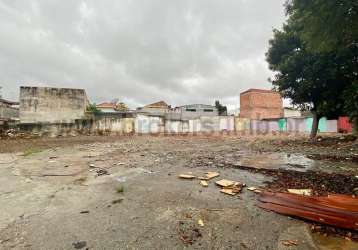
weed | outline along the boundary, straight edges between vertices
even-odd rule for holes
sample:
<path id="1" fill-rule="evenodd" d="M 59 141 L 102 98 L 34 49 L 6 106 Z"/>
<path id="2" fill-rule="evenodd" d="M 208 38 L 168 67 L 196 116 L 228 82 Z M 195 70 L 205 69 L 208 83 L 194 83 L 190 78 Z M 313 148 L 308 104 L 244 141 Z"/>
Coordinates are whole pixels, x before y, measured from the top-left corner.
<path id="1" fill-rule="evenodd" d="M 124 191 L 124 187 L 123 186 L 119 186 L 116 188 L 116 192 L 119 193 L 123 193 Z"/>
<path id="2" fill-rule="evenodd" d="M 23 156 L 29 156 L 36 153 L 39 153 L 43 150 L 39 149 L 34 148 L 30 149 L 26 149 L 28 150 L 24 151 Z"/>

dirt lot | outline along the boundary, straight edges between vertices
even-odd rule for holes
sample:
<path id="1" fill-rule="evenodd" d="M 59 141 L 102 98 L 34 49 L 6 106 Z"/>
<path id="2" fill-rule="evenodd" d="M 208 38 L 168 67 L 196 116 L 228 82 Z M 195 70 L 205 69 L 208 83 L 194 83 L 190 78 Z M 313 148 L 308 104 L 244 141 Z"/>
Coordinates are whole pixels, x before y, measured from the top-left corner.
<path id="1" fill-rule="evenodd" d="M 201 175 L 208 171 L 218 171 L 221 178 L 230 179 L 253 186 L 276 190 L 309 186 L 319 193 L 333 192 L 351 194 L 358 185 L 358 164 L 355 159 L 358 155 L 357 143 L 337 138 L 333 140 L 323 139 L 316 143 L 310 143 L 304 138 L 239 137 L 235 136 L 157 137 L 153 136 L 107 137 L 84 136 L 68 138 L 48 138 L 5 140 L 0 141 L 0 249 L 198 249 L 358 249 L 358 244 L 342 235 L 326 235 L 311 232 L 312 224 L 263 210 L 255 206 L 256 194 L 244 189 L 240 195 L 233 197 L 219 192 L 212 179 L 207 187 L 202 187 L 197 180 L 183 180 L 178 178 L 179 174 L 190 172 L 195 175 Z M 285 240 L 298 240 L 298 246 L 288 247 L 281 244 Z M 197 224 L 200 219 L 204 225 Z"/>

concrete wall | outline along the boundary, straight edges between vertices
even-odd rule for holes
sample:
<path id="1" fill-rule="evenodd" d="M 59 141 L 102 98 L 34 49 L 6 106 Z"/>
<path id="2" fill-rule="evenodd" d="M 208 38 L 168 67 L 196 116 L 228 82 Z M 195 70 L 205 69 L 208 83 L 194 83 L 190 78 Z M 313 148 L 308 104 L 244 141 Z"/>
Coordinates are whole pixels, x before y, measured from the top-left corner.
<path id="1" fill-rule="evenodd" d="M 235 120 L 233 116 L 221 116 L 219 117 L 220 121 L 220 131 L 229 131 L 227 132 L 235 131 Z"/>
<path id="2" fill-rule="evenodd" d="M 165 133 L 187 133 L 190 131 L 190 127 L 189 120 L 165 120 L 165 127 L 164 129 Z"/>
<path id="3" fill-rule="evenodd" d="M 296 132 L 303 133 L 308 132 L 312 129 L 307 130 L 306 121 L 306 119 L 304 118 L 287 118 L 287 131 L 290 132 Z"/>
<path id="4" fill-rule="evenodd" d="M 216 132 L 220 131 L 220 117 L 218 116 L 214 116 L 216 117 L 200 117 L 201 129 L 200 133 L 201 132 Z"/>
<path id="5" fill-rule="evenodd" d="M 96 132 L 99 133 L 105 133 L 126 134 L 130 134 L 135 132 L 134 127 L 135 122 L 135 118 L 126 118 L 116 117 L 118 118 L 112 117 L 101 117 L 100 119 L 96 119 L 93 124 L 91 130 Z"/>
<path id="6" fill-rule="evenodd" d="M 284 108 L 284 117 L 287 118 L 296 117 L 300 117 L 301 115 L 301 111 L 287 108 Z"/>
<path id="7" fill-rule="evenodd" d="M 250 130 L 250 119 L 246 118 L 235 117 L 234 119 L 235 125 L 235 131 L 246 131 Z"/>
<path id="8" fill-rule="evenodd" d="M 283 104 L 281 96 L 276 92 L 267 90 L 251 89 L 240 94 L 240 117 L 243 118 L 256 119 L 254 120 L 269 119 L 280 118 L 284 116 L 283 108 Z"/>
<path id="9" fill-rule="evenodd" d="M 200 119 L 191 119 L 193 120 L 189 120 L 189 133 L 197 133 L 201 132 L 201 123 Z"/>
<path id="10" fill-rule="evenodd" d="M 338 131 L 338 121 L 336 120 L 327 120 L 326 123 L 326 131 L 324 132 L 333 133 L 337 133 Z"/>
<path id="11" fill-rule="evenodd" d="M 267 133 L 272 132 L 276 132 L 280 131 L 279 126 L 279 124 L 277 120 L 251 120 L 251 130 L 254 132 Z"/>
<path id="12" fill-rule="evenodd" d="M 54 88 L 42 87 L 20 87 L 20 113 L 19 115 L 21 123 L 71 123 L 75 120 L 84 118 L 84 116 L 88 102 L 85 91 L 82 89 Z"/>
<path id="13" fill-rule="evenodd" d="M 180 115 L 180 119 L 187 120 L 193 119 L 197 119 L 201 117 L 211 117 L 218 116 L 218 111 L 216 107 L 214 106 L 202 104 L 195 104 L 191 105 L 187 105 L 179 107 L 178 107 L 173 111 L 179 115 Z"/>
<path id="14" fill-rule="evenodd" d="M 165 124 L 164 123 L 164 118 L 160 116 L 151 116 L 142 114 L 138 114 L 135 120 L 135 129 L 136 133 L 142 134 L 153 133 L 151 134 L 163 133 L 164 131 Z"/>

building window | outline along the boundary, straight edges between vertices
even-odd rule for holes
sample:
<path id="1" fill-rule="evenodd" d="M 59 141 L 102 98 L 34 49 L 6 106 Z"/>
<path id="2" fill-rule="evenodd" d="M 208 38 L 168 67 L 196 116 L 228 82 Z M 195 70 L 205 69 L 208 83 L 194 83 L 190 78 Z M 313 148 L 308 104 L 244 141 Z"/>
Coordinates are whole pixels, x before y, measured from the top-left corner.
<path id="1" fill-rule="evenodd" d="M 196 109 L 187 108 L 186 111 L 191 112 L 196 112 Z"/>
<path id="2" fill-rule="evenodd" d="M 211 109 L 204 109 L 204 112 L 213 112 L 215 110 Z"/>

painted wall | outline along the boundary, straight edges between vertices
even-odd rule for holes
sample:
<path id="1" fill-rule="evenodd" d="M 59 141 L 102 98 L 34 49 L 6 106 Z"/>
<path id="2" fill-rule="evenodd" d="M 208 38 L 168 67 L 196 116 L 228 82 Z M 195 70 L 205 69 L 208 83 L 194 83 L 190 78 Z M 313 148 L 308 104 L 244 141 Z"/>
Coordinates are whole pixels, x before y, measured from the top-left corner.
<path id="1" fill-rule="evenodd" d="M 306 119 L 302 117 L 303 118 L 288 118 L 286 119 L 287 125 L 287 130 L 285 131 L 292 132 L 297 132 L 301 133 L 310 132 L 310 128 L 309 130 L 305 129 L 307 128 L 306 121 Z"/>
<path id="2" fill-rule="evenodd" d="M 338 131 L 338 121 L 336 120 L 326 120 L 326 130 L 323 132 L 332 133 L 337 133 Z"/>
<path id="3" fill-rule="evenodd" d="M 142 114 L 138 114 L 135 120 L 135 129 L 136 133 L 145 133 L 143 134 L 151 133 L 155 134 L 164 132 L 165 123 L 164 122 L 164 118 L 160 116 L 150 116 Z"/>
<path id="4" fill-rule="evenodd" d="M 93 125 L 92 126 L 92 130 L 101 133 L 108 133 L 123 134 L 127 134 L 134 133 L 134 125 L 135 119 L 133 118 L 126 118 L 116 117 L 118 118 L 112 117 L 102 117 L 99 119 L 95 120 Z"/>
<path id="5" fill-rule="evenodd" d="M 200 117 L 201 127 L 201 131 L 199 132 L 216 132 L 220 131 L 220 118 L 219 116 L 215 116 L 213 117 Z"/>
<path id="6" fill-rule="evenodd" d="M 220 123 L 220 127 L 219 130 L 222 131 L 234 131 L 235 129 L 235 120 L 233 116 L 220 116 L 219 118 L 220 120 L 219 125 Z"/>
<path id="7" fill-rule="evenodd" d="M 201 123 L 200 119 L 192 119 L 194 120 L 189 120 L 189 133 L 197 133 L 201 131 Z"/>
<path id="8" fill-rule="evenodd" d="M 88 102 L 86 94 L 83 89 L 55 88 L 40 87 L 20 87 L 20 106 L 19 117 L 21 123 L 71 123 L 78 119 L 84 118 L 86 109 Z"/>
<path id="9" fill-rule="evenodd" d="M 279 130 L 280 132 L 284 132 L 287 131 L 287 119 L 282 118 L 278 120 L 278 124 Z"/>
<path id="10" fill-rule="evenodd" d="M 350 122 L 348 117 L 339 117 L 338 122 L 338 128 L 339 132 L 347 133 L 351 133 L 353 130 L 353 126 Z"/>
<path id="11" fill-rule="evenodd" d="M 250 130 L 250 119 L 246 118 L 235 117 L 234 119 L 235 125 L 235 131 L 246 131 Z"/>
<path id="12" fill-rule="evenodd" d="M 275 132 L 279 131 L 279 124 L 277 120 L 251 120 L 251 130 L 254 132 L 267 133 L 271 132 Z"/>

